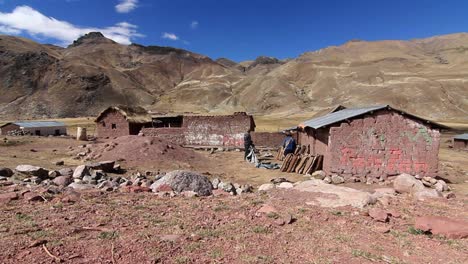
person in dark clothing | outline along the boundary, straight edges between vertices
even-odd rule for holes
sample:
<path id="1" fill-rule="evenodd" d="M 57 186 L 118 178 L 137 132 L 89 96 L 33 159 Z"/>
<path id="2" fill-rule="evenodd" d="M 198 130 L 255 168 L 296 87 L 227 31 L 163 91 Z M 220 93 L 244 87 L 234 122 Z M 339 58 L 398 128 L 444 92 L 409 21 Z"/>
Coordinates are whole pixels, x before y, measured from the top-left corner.
<path id="1" fill-rule="evenodd" d="M 294 153 L 296 148 L 296 142 L 292 135 L 290 131 L 285 132 L 286 136 L 284 140 L 283 141 L 282 146 L 284 150 L 284 156 L 288 155 L 286 154 Z"/>
<path id="2" fill-rule="evenodd" d="M 244 160 L 246 160 L 248 155 L 250 151 L 250 147 L 252 146 L 252 147 L 254 146 L 252 140 L 250 133 L 250 131 L 247 131 L 244 135 L 244 145 L 245 151 Z"/>

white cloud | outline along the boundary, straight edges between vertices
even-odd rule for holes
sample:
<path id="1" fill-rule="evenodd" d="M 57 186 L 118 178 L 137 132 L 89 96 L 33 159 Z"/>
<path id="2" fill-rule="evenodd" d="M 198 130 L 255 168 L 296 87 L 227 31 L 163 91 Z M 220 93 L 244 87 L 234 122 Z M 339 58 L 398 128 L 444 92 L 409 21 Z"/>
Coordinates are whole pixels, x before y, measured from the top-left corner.
<path id="1" fill-rule="evenodd" d="M 174 41 L 179 39 L 179 37 L 173 33 L 169 33 L 165 32 L 162 34 L 162 38 L 167 39 L 174 40 Z"/>
<path id="2" fill-rule="evenodd" d="M 64 45 L 72 43 L 72 41 L 89 32 L 98 31 L 108 38 L 122 44 L 131 44 L 134 37 L 143 37 L 143 35 L 137 32 L 137 26 L 126 22 L 122 22 L 112 26 L 103 28 L 91 27 L 79 27 L 68 22 L 55 19 L 55 18 L 46 16 L 34 9 L 28 6 L 18 6 L 10 13 L 4 13 L 0 12 L 0 32 L 8 34 L 15 34 L 26 33 L 35 37 L 41 37 L 52 38 L 60 41 Z"/>
<path id="3" fill-rule="evenodd" d="M 190 25 L 191 28 L 194 29 L 198 28 L 199 24 L 199 22 L 197 21 L 192 21 Z"/>
<path id="4" fill-rule="evenodd" d="M 120 13 L 128 13 L 135 9 L 138 5 L 138 0 L 119 0 L 120 3 L 115 6 L 116 11 Z"/>

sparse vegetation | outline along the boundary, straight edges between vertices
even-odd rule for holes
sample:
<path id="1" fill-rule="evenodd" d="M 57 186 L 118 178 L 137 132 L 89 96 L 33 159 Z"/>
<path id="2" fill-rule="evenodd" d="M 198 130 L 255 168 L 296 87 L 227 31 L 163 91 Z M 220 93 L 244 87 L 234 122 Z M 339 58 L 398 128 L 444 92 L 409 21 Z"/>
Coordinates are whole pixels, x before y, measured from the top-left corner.
<path id="1" fill-rule="evenodd" d="M 98 236 L 99 239 L 108 240 L 114 240 L 118 238 L 119 236 L 118 232 L 116 231 L 102 231 Z"/>

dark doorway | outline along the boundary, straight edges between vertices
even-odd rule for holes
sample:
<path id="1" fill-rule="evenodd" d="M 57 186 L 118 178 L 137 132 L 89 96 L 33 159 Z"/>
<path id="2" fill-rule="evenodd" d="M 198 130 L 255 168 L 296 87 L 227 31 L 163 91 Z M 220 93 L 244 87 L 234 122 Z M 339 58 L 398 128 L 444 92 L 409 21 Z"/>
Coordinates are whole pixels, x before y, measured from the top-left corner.
<path id="1" fill-rule="evenodd" d="M 36 136 L 40 136 L 41 135 L 40 130 L 35 130 L 35 134 Z"/>
<path id="2" fill-rule="evenodd" d="M 59 136 L 60 134 L 60 130 L 55 130 L 55 136 Z"/>

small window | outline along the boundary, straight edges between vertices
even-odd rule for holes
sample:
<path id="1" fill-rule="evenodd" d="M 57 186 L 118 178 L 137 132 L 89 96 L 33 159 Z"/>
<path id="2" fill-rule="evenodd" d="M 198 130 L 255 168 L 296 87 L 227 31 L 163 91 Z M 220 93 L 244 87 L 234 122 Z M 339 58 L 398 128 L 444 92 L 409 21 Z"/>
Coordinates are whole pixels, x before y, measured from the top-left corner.
<path id="1" fill-rule="evenodd" d="M 112 129 L 116 129 L 116 124 L 112 124 L 111 127 Z"/>
<path id="2" fill-rule="evenodd" d="M 103 127 L 106 127 L 106 123 L 104 121 L 102 122 L 101 122 Z"/>

